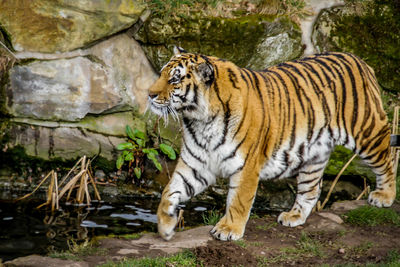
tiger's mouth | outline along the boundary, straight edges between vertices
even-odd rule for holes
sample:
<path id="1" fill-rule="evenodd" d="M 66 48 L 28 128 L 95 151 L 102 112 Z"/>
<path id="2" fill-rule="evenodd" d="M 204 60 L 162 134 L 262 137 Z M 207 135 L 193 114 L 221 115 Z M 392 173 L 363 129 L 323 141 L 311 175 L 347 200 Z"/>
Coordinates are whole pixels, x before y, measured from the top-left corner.
<path id="1" fill-rule="evenodd" d="M 160 117 L 164 118 L 165 123 L 168 123 L 169 114 L 171 114 L 173 119 L 177 121 L 179 120 L 178 114 L 176 110 L 171 105 L 170 101 L 164 101 L 162 102 L 158 100 L 158 96 L 150 95 L 148 97 L 148 101 L 147 110 L 150 106 L 151 111 Z"/>

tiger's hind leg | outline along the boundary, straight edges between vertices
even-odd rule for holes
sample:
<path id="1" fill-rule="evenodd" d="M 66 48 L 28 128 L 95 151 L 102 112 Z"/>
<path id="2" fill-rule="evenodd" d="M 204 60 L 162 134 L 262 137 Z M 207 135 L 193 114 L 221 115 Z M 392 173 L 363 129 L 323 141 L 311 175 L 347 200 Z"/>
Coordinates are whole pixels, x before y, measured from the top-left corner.
<path id="1" fill-rule="evenodd" d="M 368 198 L 368 202 L 372 205 L 379 207 L 388 207 L 392 205 L 394 201 L 396 194 L 396 181 L 393 166 L 392 156 L 390 150 L 389 142 L 390 138 L 390 131 L 388 130 L 385 135 L 383 135 L 368 143 L 359 155 L 363 159 L 366 164 L 370 166 L 373 171 L 376 175 L 376 190 L 371 192 Z"/>
<path id="2" fill-rule="evenodd" d="M 278 220 L 279 223 L 285 226 L 293 227 L 304 224 L 307 218 L 311 212 L 318 200 L 321 192 L 323 172 L 328 161 L 327 160 L 317 164 L 309 165 L 302 169 L 299 173 L 297 180 L 297 193 L 295 202 L 292 208 L 289 212 L 283 212 L 279 215 Z"/>

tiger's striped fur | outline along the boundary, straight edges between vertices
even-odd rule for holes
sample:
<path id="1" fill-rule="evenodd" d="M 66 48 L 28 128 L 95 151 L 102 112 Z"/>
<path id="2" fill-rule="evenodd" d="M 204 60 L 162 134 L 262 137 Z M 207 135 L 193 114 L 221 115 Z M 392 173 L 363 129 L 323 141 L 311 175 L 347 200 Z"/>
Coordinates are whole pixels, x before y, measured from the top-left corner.
<path id="1" fill-rule="evenodd" d="M 292 227 L 303 224 L 318 200 L 321 190 L 323 172 L 332 151 L 336 145 L 343 145 L 356 153 L 370 166 L 377 176 L 376 190 L 369 194 L 369 203 L 379 207 L 391 206 L 395 197 L 395 180 L 389 148 L 390 132 L 386 115 L 382 107 L 378 84 L 373 71 L 367 64 L 352 54 L 344 53 L 326 53 L 280 64 L 260 72 L 238 67 L 231 62 L 214 57 L 177 51 L 176 55 L 163 67 L 160 77 L 149 90 L 149 100 L 152 110 L 160 115 L 181 113 L 182 117 L 183 132 L 183 147 L 173 176 L 164 190 L 157 214 L 159 234 L 168 241 L 173 235 L 177 220 L 176 209 L 178 204 L 198 194 L 215 182 L 216 177 L 230 178 L 225 215 L 210 233 L 219 240 L 235 240 L 242 237 L 255 196 L 259 180 L 297 176 L 298 189 L 295 203 L 290 211 L 281 213 L 278 220 L 281 224 Z"/>

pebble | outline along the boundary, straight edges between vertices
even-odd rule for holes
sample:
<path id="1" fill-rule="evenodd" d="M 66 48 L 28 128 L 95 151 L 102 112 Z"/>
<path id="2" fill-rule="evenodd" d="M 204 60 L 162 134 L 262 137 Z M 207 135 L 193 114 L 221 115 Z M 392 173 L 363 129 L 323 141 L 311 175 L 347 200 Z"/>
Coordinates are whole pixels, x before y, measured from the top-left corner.
<path id="1" fill-rule="evenodd" d="M 345 249 L 344 248 L 340 248 L 338 251 L 339 254 L 344 254 L 345 253 Z"/>

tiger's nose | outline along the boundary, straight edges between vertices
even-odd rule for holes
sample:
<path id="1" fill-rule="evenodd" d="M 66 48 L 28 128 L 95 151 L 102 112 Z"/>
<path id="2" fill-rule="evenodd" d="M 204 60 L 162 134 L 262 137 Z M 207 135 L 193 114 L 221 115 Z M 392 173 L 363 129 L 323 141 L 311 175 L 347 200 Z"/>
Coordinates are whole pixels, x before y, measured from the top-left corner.
<path id="1" fill-rule="evenodd" d="M 151 93 L 150 92 L 149 96 L 152 100 L 153 99 L 157 97 L 159 95 Z"/>

